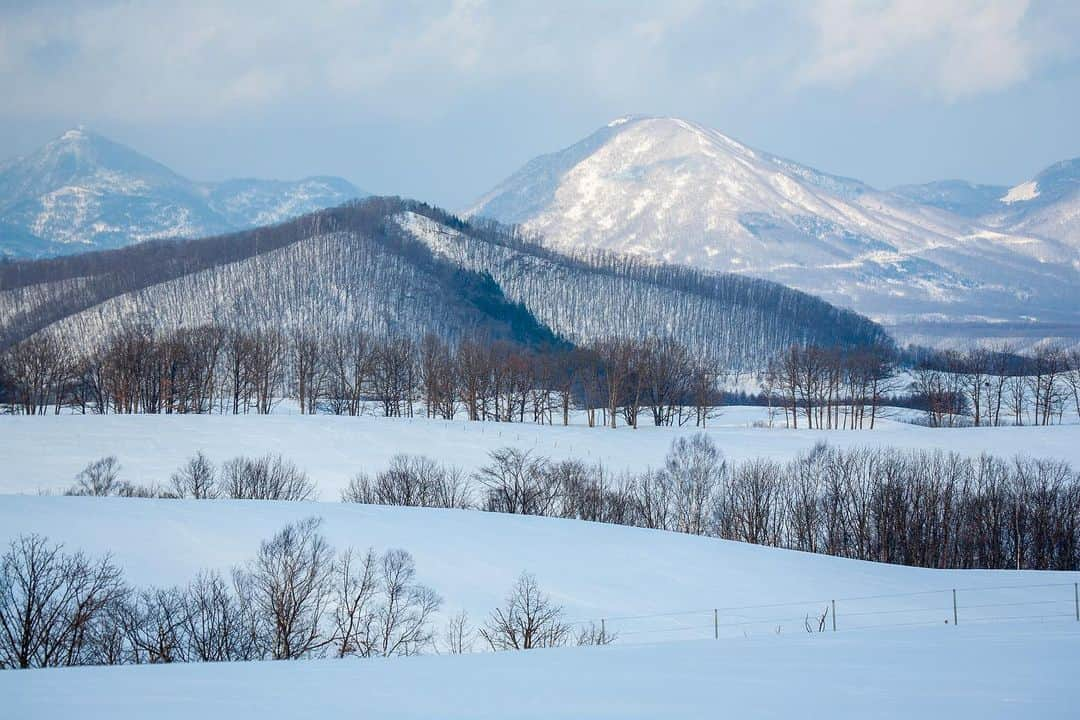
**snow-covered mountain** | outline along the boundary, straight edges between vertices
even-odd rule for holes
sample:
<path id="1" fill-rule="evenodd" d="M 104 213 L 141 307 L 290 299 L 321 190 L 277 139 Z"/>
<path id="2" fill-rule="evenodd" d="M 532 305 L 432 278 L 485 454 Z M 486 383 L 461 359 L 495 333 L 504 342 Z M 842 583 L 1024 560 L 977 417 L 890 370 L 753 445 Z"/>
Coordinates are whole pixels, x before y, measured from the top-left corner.
<path id="1" fill-rule="evenodd" d="M 1031 234 L 1058 240 L 1080 250 L 1080 157 L 1054 164 L 1030 179 L 1011 187 L 988 185 L 977 185 L 959 180 L 952 180 L 894 188 L 892 192 L 914 201 L 934 206 L 971 218 L 988 227 L 1016 234 Z"/>
<path id="2" fill-rule="evenodd" d="M 92 249 L 110 248 L 159 237 L 195 237 L 275 223 L 310 211 L 336 205 L 362 194 L 341 178 L 315 177 L 294 181 L 230 180 L 216 184 L 191 181 L 133 150 L 80 127 L 66 132 L 34 153 L 0 166 L 0 254 L 24 257 L 45 256 Z"/>
<path id="3" fill-rule="evenodd" d="M 1080 253 L 1080 157 L 1054 164 L 1029 180 L 1009 189 L 981 218 L 983 222 L 992 227 L 1008 229 L 1012 232 L 1022 232 L 1053 238 L 1069 245 Z"/>
<path id="4" fill-rule="evenodd" d="M 1033 321 L 1067 326 L 1063 334 L 1080 333 L 1080 246 L 1061 234 L 1029 232 L 1007 217 L 996 223 L 962 215 L 953 204 L 971 204 L 951 190 L 947 202 L 934 202 L 934 191 L 882 192 L 856 180 L 834 176 L 748 147 L 716 131 L 676 118 L 633 117 L 618 119 L 577 144 L 556 153 L 536 158 L 466 210 L 467 215 L 480 215 L 522 225 L 556 249 L 574 252 L 597 248 L 711 270 L 736 272 L 777 280 L 894 325 L 940 321 L 971 323 L 1008 323 L 1022 335 Z M 986 188 L 971 186 L 968 196 L 985 197 Z"/>

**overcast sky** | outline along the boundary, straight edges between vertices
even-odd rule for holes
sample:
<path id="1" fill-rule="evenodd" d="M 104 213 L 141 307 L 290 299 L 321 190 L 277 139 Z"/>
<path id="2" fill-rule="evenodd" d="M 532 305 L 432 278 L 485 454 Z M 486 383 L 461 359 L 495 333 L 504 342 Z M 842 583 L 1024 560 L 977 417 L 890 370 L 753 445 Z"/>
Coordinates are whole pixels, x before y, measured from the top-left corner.
<path id="1" fill-rule="evenodd" d="M 570 145 L 613 118 L 627 114 L 673 115 L 704 123 L 755 147 L 882 187 L 952 177 L 1003 184 L 1018 183 L 1051 162 L 1080 155 L 1080 1 L 941 0 L 768 0 L 629 2 L 390 1 L 386 2 L 310 1 L 283 11 L 266 2 L 0 2 L 0 157 L 21 155 L 80 122 L 197 179 L 249 176 L 286 178 L 317 174 L 341 175 L 369 192 L 403 194 L 459 209 L 535 155 Z"/>

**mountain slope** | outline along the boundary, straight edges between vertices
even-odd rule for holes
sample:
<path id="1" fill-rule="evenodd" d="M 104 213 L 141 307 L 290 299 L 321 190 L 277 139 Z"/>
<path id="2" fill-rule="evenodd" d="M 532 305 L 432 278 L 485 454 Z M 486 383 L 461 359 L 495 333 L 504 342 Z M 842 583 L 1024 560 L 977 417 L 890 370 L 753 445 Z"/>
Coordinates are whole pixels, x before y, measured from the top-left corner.
<path id="1" fill-rule="evenodd" d="M 891 192 L 910 201 L 938 208 L 964 217 L 973 218 L 981 216 L 996 207 L 997 202 L 1008 193 L 1009 188 L 1004 186 L 976 184 L 961 180 L 954 179 L 920 184 L 899 186 L 892 188 Z"/>
<path id="2" fill-rule="evenodd" d="M 68 131 L 36 152 L 0 167 L 0 255 L 32 257 L 114 247 L 160 237 L 196 237 L 277 222 L 321 208 L 335 205 L 361 195 L 352 185 L 338 178 L 308 178 L 298 181 L 231 180 L 220 183 L 199 183 L 187 179 L 135 151 L 81 128 Z"/>
<path id="3" fill-rule="evenodd" d="M 629 118 L 616 121 L 580 143 L 555 154 L 535 159 L 478 201 L 466 214 L 488 216 L 542 236 L 546 245 L 563 250 L 598 248 L 650 259 L 769 278 L 815 294 L 888 323 L 932 319 L 1001 321 L 1034 318 L 1043 321 L 1077 322 L 1074 289 L 1080 281 L 1080 254 L 1068 244 L 1049 237 L 1013 234 L 1006 228 L 990 228 L 936 207 L 895 194 L 879 192 L 855 180 L 833 176 L 751 149 L 713 130 L 674 118 Z"/>
<path id="4" fill-rule="evenodd" d="M 991 227 L 1006 228 L 1012 232 L 1030 233 L 1060 240 L 1080 252 L 1080 157 L 1052 165 L 1030 180 L 1011 188 L 1001 197 L 993 208 L 987 210 L 981 220 Z"/>
<path id="5" fill-rule="evenodd" d="M 491 223 L 468 223 L 422 203 L 391 198 L 371 198 L 266 228 L 193 241 L 147 243 L 113 251 L 0 266 L 0 344 L 13 343 L 45 328 L 82 347 L 129 323 L 146 323 L 161 330 L 209 323 L 252 328 L 328 327 L 421 337 L 431 331 L 453 341 L 475 331 L 525 342 L 555 342 L 555 335 L 577 343 L 609 336 L 671 335 L 733 369 L 759 366 L 783 347 L 804 342 L 858 346 L 891 342 L 881 328 L 863 317 L 775 283 L 743 277 L 706 275 L 682 268 L 648 265 L 606 256 L 572 257 L 546 249 Z"/>

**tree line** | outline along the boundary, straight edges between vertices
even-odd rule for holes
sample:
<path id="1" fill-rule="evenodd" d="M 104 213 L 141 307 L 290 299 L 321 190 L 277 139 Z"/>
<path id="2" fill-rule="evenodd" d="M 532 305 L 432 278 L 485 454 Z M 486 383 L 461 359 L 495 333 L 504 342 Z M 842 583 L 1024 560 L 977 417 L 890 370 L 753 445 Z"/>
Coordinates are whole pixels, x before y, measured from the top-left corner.
<path id="1" fill-rule="evenodd" d="M 590 425 L 638 425 L 644 415 L 654 425 L 705 424 L 711 407 L 720 404 L 719 367 L 694 357 L 682 343 L 664 338 L 636 340 L 604 339 L 579 348 L 562 345 L 535 347 L 477 336 L 453 345 L 430 333 L 417 343 L 406 336 L 375 337 L 361 332 L 313 331 L 248 331 L 209 326 L 158 335 L 146 325 L 120 329 L 92 353 L 80 353 L 47 333 L 38 334 L 0 355 L 0 398 L 14 414 L 39 415 L 70 410 L 85 413 L 269 413 L 284 397 L 295 401 L 301 413 L 363 414 L 371 404 L 385 417 L 422 415 L 449 420 L 463 414 L 471 421 L 569 423 L 571 409 L 585 408 Z"/>
<path id="2" fill-rule="evenodd" d="M 453 343 L 431 333 L 416 341 L 405 335 L 374 335 L 353 329 L 247 330 L 210 325 L 161 333 L 141 323 L 120 328 L 90 350 L 72 346 L 55 333 L 39 333 L 0 354 L 0 401 L 11 413 L 38 415 L 69 410 L 85 413 L 269 413 L 282 399 L 294 400 L 301 412 L 358 415 L 371 410 L 390 417 L 420 415 L 437 418 L 568 424 L 572 409 L 584 410 L 589 426 L 649 423 L 705 426 L 711 409 L 722 403 L 724 382 L 741 377 L 669 337 L 648 336 L 641 340 L 605 338 L 577 347 L 563 343 L 524 344 L 475 333 Z M 924 410 L 924 423 L 931 426 L 1026 424 L 1045 425 L 1060 421 L 1068 408 L 1080 415 L 1080 350 L 1042 344 L 1029 356 L 978 348 L 919 356 L 911 366 L 888 344 L 859 347 L 792 345 L 772 358 L 757 376 L 759 394 L 751 400 L 782 416 L 786 426 L 831 429 L 873 429 L 884 405 L 897 404 Z"/>
<path id="3" fill-rule="evenodd" d="M 838 449 L 823 443 L 786 463 L 765 458 L 731 462 L 705 433 L 674 440 L 661 468 L 615 473 L 600 464 L 572 460 L 559 461 L 509 446 L 491 452 L 487 463 L 471 474 L 421 455 L 397 454 L 383 471 L 355 475 L 341 494 L 343 502 L 477 510 L 584 520 L 687 533 L 869 561 L 934 568 L 1080 570 L 1080 475 L 1066 462 L 1017 456 L 1010 461 L 989 455 L 966 457 L 951 453 L 890 449 Z M 120 481 L 88 482 L 85 477 L 110 459 L 94 462 L 81 473 L 70 493 L 206 499 L 219 498 L 310 499 L 314 490 L 303 473 L 282 458 L 234 459 L 217 466 L 198 453 L 162 487 L 133 487 Z M 269 483 L 284 490 L 274 493 L 250 491 L 268 483 L 236 481 L 237 472 L 259 478 L 272 468 L 294 483 Z"/>
<path id="4" fill-rule="evenodd" d="M 806 428 L 838 429 L 873 429 L 880 410 L 893 392 L 899 389 L 895 381 L 897 358 L 891 347 L 879 345 L 859 348 L 825 347 L 814 345 L 799 346 L 793 345 L 768 363 L 759 384 L 763 396 L 767 399 L 771 415 L 775 404 L 782 409 L 786 426 L 798 429 L 801 421 Z"/>
<path id="5" fill-rule="evenodd" d="M 966 350 L 948 350 L 924 353 L 916 359 L 911 372 L 911 394 L 922 401 L 926 409 L 926 424 L 936 427 L 970 424 L 975 426 L 1026 425 L 1048 425 L 1061 422 L 1065 411 L 1071 408 L 1080 416 L 1080 348 L 1069 348 L 1057 343 L 1042 343 L 1025 355 L 1018 354 L 1008 345 L 995 348 L 973 348 Z"/>
<path id="6" fill-rule="evenodd" d="M 1080 570 L 1080 475 L 1065 462 L 1022 457 L 1006 460 L 987 455 L 971 458 L 950 453 L 880 449 L 843 450 L 822 444 L 787 463 L 764 459 L 728 462 L 707 434 L 676 439 L 661 469 L 622 473 L 576 460 L 558 461 L 515 448 L 497 449 L 466 484 L 460 471 L 421 457 L 400 456 L 374 478 L 360 473 L 342 494 L 345 501 L 396 505 L 471 508 L 497 512 L 567 518 L 673 531 L 863 560 L 932 568 Z"/>
<path id="7" fill-rule="evenodd" d="M 1080 416 L 1080 349 L 1044 342 L 1027 354 L 1019 354 L 1009 347 L 938 350 L 912 349 L 898 354 L 889 345 L 848 348 L 834 346 L 794 345 L 770 360 L 764 371 L 758 374 L 760 395 L 754 402 L 769 406 L 770 416 L 782 412 L 785 426 L 830 429 L 873 428 L 883 403 L 922 410 L 922 424 L 932 427 L 1059 424 L 1070 409 Z"/>

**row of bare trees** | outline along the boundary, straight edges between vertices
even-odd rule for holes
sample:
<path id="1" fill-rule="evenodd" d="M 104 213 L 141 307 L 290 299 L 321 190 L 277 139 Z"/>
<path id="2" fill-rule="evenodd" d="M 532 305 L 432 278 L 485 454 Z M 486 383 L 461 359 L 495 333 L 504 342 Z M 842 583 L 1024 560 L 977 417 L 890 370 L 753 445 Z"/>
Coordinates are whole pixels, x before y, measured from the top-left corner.
<path id="1" fill-rule="evenodd" d="M 68 496 L 102 496 L 184 499 L 214 499 L 219 498 L 288 501 L 303 501 L 316 499 L 315 484 L 307 474 L 279 455 L 267 455 L 255 458 L 240 456 L 226 461 L 218 468 L 201 451 L 191 458 L 171 476 L 167 485 L 137 484 L 121 478 L 121 466 L 115 456 L 109 456 L 90 462 L 76 475 L 74 484 L 64 492 Z"/>
<path id="2" fill-rule="evenodd" d="M 461 472 L 420 458 L 401 456 L 373 479 L 359 475 L 342 496 L 347 501 L 442 507 L 472 507 L 489 511 L 571 518 L 675 531 L 866 560 L 934 568 L 1043 569 L 1080 570 L 1080 475 L 1064 462 L 1018 457 L 1008 461 L 986 455 L 970 458 L 936 452 L 870 449 L 844 450 L 822 445 L 788 463 L 762 459 L 731 463 L 705 434 L 676 439 L 662 468 L 635 473 L 613 474 L 603 467 L 570 460 L 556 462 L 515 448 L 492 451 L 489 462 L 473 475 L 475 498 L 460 481 Z"/>
<path id="3" fill-rule="evenodd" d="M 615 475 L 601 465 L 572 460 L 556 461 L 510 446 L 491 451 L 488 462 L 471 474 L 418 455 L 396 455 L 384 471 L 354 476 L 341 495 L 344 502 L 461 509 L 579 519 L 683 532 L 866 560 L 938 568 L 1080 569 L 1080 475 L 1065 462 L 1021 457 L 1006 461 L 986 454 L 975 458 L 943 453 L 886 449 L 840 450 L 824 444 L 788 462 L 759 459 L 730 464 L 705 433 L 675 440 L 661 468 Z M 163 488 L 133 486 L 119 479 L 115 458 L 104 458 L 85 467 L 68 494 L 210 499 L 221 497 L 273 500 L 311 499 L 315 490 L 307 476 L 281 457 L 236 458 L 216 467 L 199 453 L 175 473 Z"/>
<path id="4" fill-rule="evenodd" d="M 253 560 L 227 574 L 205 570 L 185 586 L 141 589 L 127 585 L 119 568 L 108 558 L 93 560 L 33 534 L 16 538 L 0 559 L 0 669 L 77 665 L 306 658 L 324 656 L 385 656 L 418 654 L 433 642 L 432 618 L 442 603 L 437 593 L 416 580 L 415 563 L 407 551 L 396 549 L 380 553 L 349 549 L 336 554 L 320 531 L 319 519 L 311 518 L 287 526 L 262 544 Z"/>
<path id="5" fill-rule="evenodd" d="M 986 426 L 1015 425 L 1048 425 L 1060 421 L 1070 408 L 1080 415 L 1080 349 L 1069 350 L 1060 344 L 1047 343 L 1038 346 L 1028 355 L 1019 355 L 1008 344 L 995 348 L 974 347 L 966 350 L 908 352 L 915 357 L 902 366 L 891 346 L 851 348 L 794 345 L 772 360 L 759 376 L 761 396 L 769 405 L 771 417 L 782 410 L 785 426 L 830 429 L 872 429 L 883 405 L 895 401 L 925 411 L 924 423 L 933 427 L 964 425 Z"/>
<path id="6" fill-rule="evenodd" d="M 873 428 L 880 409 L 889 393 L 897 389 L 893 380 L 896 369 L 895 352 L 886 346 L 847 349 L 839 347 L 804 346 L 794 345 L 769 363 L 761 378 L 760 388 L 763 396 L 767 398 L 771 412 L 777 403 L 782 408 L 786 425 L 797 429 L 801 422 L 808 428 L 844 429 Z"/>
<path id="7" fill-rule="evenodd" d="M 145 325 L 120 329 L 89 356 L 63 346 L 52 334 L 39 333 L 0 356 L 0 394 L 12 412 L 27 414 L 59 413 L 66 408 L 93 413 L 269 413 L 282 398 L 294 399 L 302 413 L 357 415 L 372 407 L 385 416 L 410 416 L 416 412 L 447 419 L 463 414 L 471 420 L 568 424 L 571 408 L 585 407 L 590 425 L 615 426 L 621 421 L 636 427 L 643 413 L 655 425 L 705 424 L 710 408 L 719 403 L 718 368 L 691 356 L 685 346 L 671 339 L 603 340 L 582 348 L 531 349 L 508 342 L 469 338 L 453 346 L 431 334 L 417 343 L 404 336 L 378 338 L 359 332 L 244 332 L 215 327 L 184 329 L 159 337 Z"/>
<path id="8" fill-rule="evenodd" d="M 34 534 L 16 537 L 0 558 L 0 669 L 93 665 L 260 660 L 292 660 L 319 657 L 382 657 L 416 655 L 430 650 L 455 654 L 473 651 L 479 639 L 491 650 L 528 649 L 569 644 L 598 645 L 611 643 L 616 636 L 590 624 L 575 628 L 564 620 L 564 610 L 542 591 L 533 574 L 521 573 L 505 600 L 479 627 L 473 627 L 464 611 L 446 619 L 440 637 L 434 623 L 443 601 L 433 589 L 417 581 L 415 561 L 402 549 L 360 552 L 350 548 L 336 554 L 321 531 L 321 519 L 310 518 L 288 525 L 262 544 L 253 560 L 226 573 L 205 570 L 184 586 L 139 588 L 128 585 L 111 558 L 93 559 Z"/>
<path id="9" fill-rule="evenodd" d="M 1019 356 L 1007 345 L 992 349 L 974 348 L 965 351 L 953 350 L 938 352 L 917 363 L 912 373 L 911 392 L 926 407 L 926 424 L 936 427 L 970 424 L 976 426 L 1025 425 L 1048 425 L 1061 422 L 1065 412 L 1071 408 L 1080 416 L 1080 347 L 1069 350 L 1060 344 L 1043 343 L 1026 356 Z"/>

